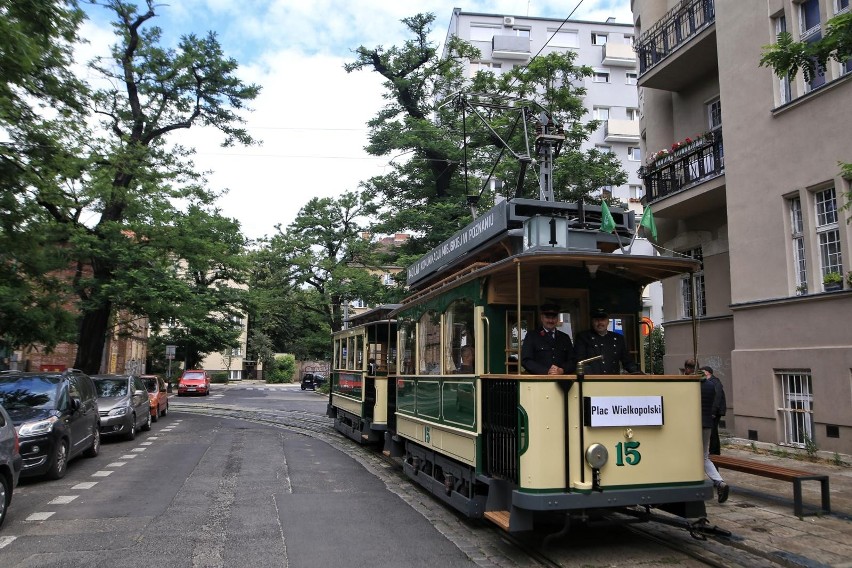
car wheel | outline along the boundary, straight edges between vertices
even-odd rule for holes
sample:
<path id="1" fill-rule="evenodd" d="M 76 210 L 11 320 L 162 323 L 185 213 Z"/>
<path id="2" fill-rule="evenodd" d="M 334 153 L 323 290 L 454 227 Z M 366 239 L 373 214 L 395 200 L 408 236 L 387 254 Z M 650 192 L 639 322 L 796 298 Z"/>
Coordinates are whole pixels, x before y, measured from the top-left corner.
<path id="1" fill-rule="evenodd" d="M 168 402 L 167 402 L 165 407 L 161 415 L 165 417 L 168 413 Z"/>
<path id="2" fill-rule="evenodd" d="M 64 440 L 59 440 L 56 445 L 54 452 L 53 460 L 51 466 L 45 476 L 50 479 L 58 479 L 63 478 L 67 471 L 68 453 L 68 442 Z"/>
<path id="3" fill-rule="evenodd" d="M 154 413 L 150 414 L 151 418 L 150 420 L 153 422 L 157 422 L 159 420 L 159 416 L 160 414 L 158 409 L 159 408 L 155 409 Z"/>
<path id="4" fill-rule="evenodd" d="M 10 480 L 4 475 L 0 475 L 0 526 L 2 526 L 9 505 L 11 501 L 13 491 Z"/>
<path id="5" fill-rule="evenodd" d="M 83 456 L 90 458 L 96 457 L 99 453 L 100 447 L 100 430 L 99 425 L 95 424 L 93 428 L 92 445 L 84 452 Z"/>
<path id="6" fill-rule="evenodd" d="M 305 386 L 301 386 L 301 390 L 304 390 L 302 391 L 306 390 L 306 387 Z"/>
<path id="7" fill-rule="evenodd" d="M 149 409 L 149 411 L 146 416 L 146 420 L 141 429 L 144 431 L 149 431 L 151 430 L 152 418 L 151 414 Z"/>
<path id="8" fill-rule="evenodd" d="M 135 440 L 136 434 L 136 416 L 134 413 L 129 424 L 129 429 L 125 437 L 129 441 Z"/>

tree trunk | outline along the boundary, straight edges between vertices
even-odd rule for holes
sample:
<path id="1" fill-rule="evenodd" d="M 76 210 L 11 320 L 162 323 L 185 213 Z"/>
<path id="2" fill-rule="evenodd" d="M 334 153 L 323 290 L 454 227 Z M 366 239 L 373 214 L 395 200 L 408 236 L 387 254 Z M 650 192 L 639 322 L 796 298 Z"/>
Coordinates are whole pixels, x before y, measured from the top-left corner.
<path id="1" fill-rule="evenodd" d="M 100 372 L 104 348 L 111 312 L 111 303 L 106 304 L 95 309 L 85 311 L 80 326 L 76 359 L 74 367 L 79 369 L 88 374 L 96 374 Z"/>

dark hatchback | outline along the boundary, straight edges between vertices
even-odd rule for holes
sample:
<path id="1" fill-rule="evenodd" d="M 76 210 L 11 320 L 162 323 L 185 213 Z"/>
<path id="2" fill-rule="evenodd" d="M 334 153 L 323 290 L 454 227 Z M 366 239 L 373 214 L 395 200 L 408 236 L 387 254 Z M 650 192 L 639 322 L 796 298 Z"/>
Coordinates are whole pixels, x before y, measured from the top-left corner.
<path id="1" fill-rule="evenodd" d="M 28 372 L 6 371 L 0 373 L 0 400 L 14 424 L 18 434 L 23 465 L 21 473 L 23 477 L 44 475 L 52 479 L 58 479 L 65 475 L 69 461 L 80 455 L 95 457 L 100 451 L 100 424 L 95 387 L 90 377 L 74 369 L 61 372 Z"/>
<path id="2" fill-rule="evenodd" d="M 301 383 L 301 390 L 311 389 L 312 390 L 316 390 L 316 388 L 322 385 L 326 380 L 324 376 L 318 374 L 312 373 L 305 373 L 302 378 Z"/>

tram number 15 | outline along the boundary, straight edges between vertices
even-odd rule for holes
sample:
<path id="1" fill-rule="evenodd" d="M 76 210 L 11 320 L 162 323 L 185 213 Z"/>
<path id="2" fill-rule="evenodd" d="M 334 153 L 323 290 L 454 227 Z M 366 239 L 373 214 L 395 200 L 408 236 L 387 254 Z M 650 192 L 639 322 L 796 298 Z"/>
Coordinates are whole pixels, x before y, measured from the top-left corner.
<path id="1" fill-rule="evenodd" d="M 637 441 L 631 441 L 629 442 L 620 442 L 616 444 L 616 465 L 618 466 L 631 465 L 629 466 L 637 465 L 641 459 L 641 455 L 638 449 L 641 443 Z"/>

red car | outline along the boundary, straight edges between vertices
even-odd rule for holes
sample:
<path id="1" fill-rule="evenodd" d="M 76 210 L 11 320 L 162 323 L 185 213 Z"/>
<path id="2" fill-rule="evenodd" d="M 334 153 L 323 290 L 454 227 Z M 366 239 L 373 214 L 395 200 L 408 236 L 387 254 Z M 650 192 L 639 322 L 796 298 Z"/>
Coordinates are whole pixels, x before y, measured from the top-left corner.
<path id="1" fill-rule="evenodd" d="M 206 371 L 202 370 L 185 370 L 179 380 L 178 387 L 178 397 L 187 394 L 198 394 L 209 395 L 210 389 L 210 378 Z"/>
<path id="2" fill-rule="evenodd" d="M 149 395 L 152 422 L 157 422 L 160 416 L 166 416 L 168 412 L 168 397 L 167 386 L 164 380 L 157 375 L 141 375 L 140 377 L 145 385 Z"/>

